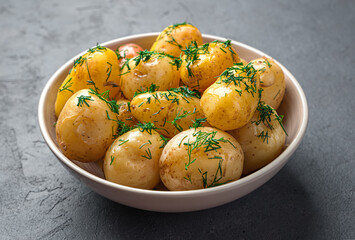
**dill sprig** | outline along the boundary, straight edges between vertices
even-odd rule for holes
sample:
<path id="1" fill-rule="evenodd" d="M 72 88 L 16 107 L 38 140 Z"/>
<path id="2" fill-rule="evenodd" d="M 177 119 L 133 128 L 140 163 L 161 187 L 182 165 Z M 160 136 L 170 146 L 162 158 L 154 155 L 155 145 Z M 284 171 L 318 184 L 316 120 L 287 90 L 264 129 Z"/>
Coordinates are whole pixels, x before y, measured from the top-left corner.
<path id="1" fill-rule="evenodd" d="M 107 75 L 107 77 L 105 81 L 107 82 L 111 74 L 112 70 L 112 64 L 108 62 L 107 63 L 109 66 L 106 71 Z"/>
<path id="2" fill-rule="evenodd" d="M 218 165 L 216 172 L 214 176 L 214 178 L 211 184 L 208 184 L 208 171 L 202 172 L 202 171 L 199 167 L 198 170 L 201 173 L 203 185 L 203 188 L 207 188 L 216 186 L 224 184 L 225 183 L 217 183 L 223 178 L 222 165 L 223 159 L 220 159 Z"/>
<path id="3" fill-rule="evenodd" d="M 199 127 L 203 127 L 202 123 L 206 122 L 207 120 L 207 118 L 197 118 L 197 120 L 196 118 L 194 122 L 193 120 L 193 125 L 189 128 L 195 128 L 195 129 Z"/>
<path id="4" fill-rule="evenodd" d="M 192 136 L 195 137 L 195 141 L 190 143 L 190 139 L 189 138 L 187 144 L 185 141 L 184 145 L 187 146 L 188 158 L 188 163 L 185 163 L 185 170 L 189 169 L 187 168 L 197 159 L 192 159 L 192 151 L 196 149 L 203 148 L 204 148 L 204 152 L 215 151 L 216 151 L 221 148 L 220 142 L 221 143 L 230 143 L 235 149 L 235 147 L 228 139 L 224 139 L 223 137 L 219 138 L 215 138 L 217 131 L 209 132 L 211 133 L 201 131 L 194 132 Z"/>
<path id="5" fill-rule="evenodd" d="M 152 134 L 152 130 L 156 130 L 158 128 L 153 124 L 155 123 L 148 122 L 142 123 L 140 122 L 136 124 L 136 127 L 142 132 L 144 132 L 145 131 L 151 135 Z"/>
<path id="6" fill-rule="evenodd" d="M 181 86 L 177 88 L 172 88 L 167 91 L 169 91 L 181 94 L 186 97 L 188 98 L 195 97 L 200 99 L 201 97 L 201 95 L 199 91 L 197 90 L 190 90 L 187 86 L 183 85 L 184 86 Z"/>
<path id="7" fill-rule="evenodd" d="M 268 138 L 270 137 L 267 130 L 265 133 L 263 130 L 259 135 L 256 136 L 259 137 L 263 140 L 264 143 L 265 141 L 265 139 L 268 145 Z"/>
<path id="8" fill-rule="evenodd" d="M 194 114 L 188 111 L 183 111 L 183 113 L 181 113 L 182 109 L 181 107 L 178 111 L 177 109 L 177 113 L 175 117 L 172 121 L 167 121 L 167 122 L 172 124 L 179 132 L 183 131 L 183 128 L 176 122 L 182 119 L 187 117 L 188 116 Z"/>
<path id="9" fill-rule="evenodd" d="M 120 146 L 124 144 L 130 140 L 128 139 L 124 140 L 122 139 L 117 140 L 121 143 L 117 146 Z"/>
<path id="10" fill-rule="evenodd" d="M 158 148 L 164 148 L 167 143 L 169 142 L 170 138 L 167 138 L 162 135 L 160 135 L 160 139 L 161 137 L 160 141 L 163 141 L 162 145 Z"/>
<path id="11" fill-rule="evenodd" d="M 190 45 L 186 48 L 181 50 L 186 56 L 185 60 L 186 64 L 186 68 L 188 71 L 188 76 L 190 77 L 194 76 L 191 69 L 191 65 L 193 65 L 196 61 L 200 60 L 199 56 L 202 54 L 205 54 L 209 52 L 208 50 L 209 44 L 210 43 L 206 43 L 199 47 L 196 41 L 191 41 Z"/>
<path id="12" fill-rule="evenodd" d="M 180 49 L 184 48 L 183 47 L 183 46 L 179 44 L 173 36 L 172 35 L 171 40 L 167 40 L 166 42 L 167 42 L 178 47 Z"/>
<path id="13" fill-rule="evenodd" d="M 190 23 L 184 22 L 183 23 L 179 23 L 175 24 L 172 25 L 167 27 L 164 33 L 169 36 L 173 33 L 171 32 L 174 32 L 177 27 L 187 25 L 191 25 Z"/>
<path id="14" fill-rule="evenodd" d="M 80 95 L 80 96 L 76 98 L 78 98 L 78 102 L 77 106 L 82 107 L 84 103 L 87 107 L 91 107 L 90 106 L 87 101 L 93 101 L 95 100 L 91 99 L 91 96 Z"/>
<path id="15" fill-rule="evenodd" d="M 155 92 L 159 90 L 159 86 L 158 86 L 153 83 L 150 86 L 145 89 L 145 91 L 141 86 L 141 89 L 136 91 L 134 94 L 133 98 L 138 95 L 145 93 L 150 93 Z"/>
<path id="16" fill-rule="evenodd" d="M 96 52 L 102 52 L 107 51 L 107 48 L 103 46 L 100 46 L 97 42 L 97 46 L 93 48 L 89 48 L 87 52 L 90 54 Z"/>
<path id="17" fill-rule="evenodd" d="M 149 160 L 150 159 L 152 159 L 152 155 L 150 149 L 150 148 L 146 149 L 145 151 L 147 155 L 143 155 L 141 156 Z"/>
<path id="18" fill-rule="evenodd" d="M 96 90 L 92 89 L 88 92 L 95 95 L 102 100 L 107 104 L 111 111 L 117 114 L 119 114 L 120 105 L 117 104 L 116 100 L 109 100 L 109 90 L 106 91 L 100 94 Z"/>
<path id="19" fill-rule="evenodd" d="M 258 125 L 262 123 L 268 128 L 271 130 L 275 129 L 271 123 L 272 121 L 272 116 L 278 122 L 285 133 L 287 137 L 288 135 L 282 123 L 283 115 L 278 115 L 274 109 L 270 106 L 261 101 L 260 100 L 256 109 L 259 113 L 259 118 L 255 121 L 251 121 L 251 123 L 256 123 L 254 124 Z M 266 132 L 262 131 L 257 137 L 259 137 L 263 139 L 264 142 L 266 137 L 267 142 L 268 144 L 268 138 L 270 137 L 267 130 Z"/>
<path id="20" fill-rule="evenodd" d="M 186 68 L 188 72 L 188 76 L 190 77 L 194 76 L 191 67 L 196 61 L 200 60 L 200 55 L 204 55 L 209 53 L 209 46 L 214 43 L 217 44 L 219 43 L 223 46 L 219 48 L 226 53 L 226 51 L 222 48 L 228 49 L 230 52 L 234 61 L 236 54 L 232 48 L 231 44 L 231 40 L 228 40 L 224 42 L 217 40 L 215 40 L 210 43 L 206 43 L 200 46 L 199 47 L 196 41 L 192 41 L 190 45 L 185 49 L 182 49 L 182 51 L 186 56 L 185 60 L 186 64 Z"/>
<path id="21" fill-rule="evenodd" d="M 110 164 L 111 166 L 115 158 L 113 157 L 115 156 L 110 156 L 111 160 Z"/>
<path id="22" fill-rule="evenodd" d="M 74 93 L 73 90 L 69 89 L 72 85 L 74 83 L 70 81 L 73 79 L 71 77 L 63 86 L 60 90 L 59 88 L 59 92 L 61 92 L 65 90 L 69 91 L 73 93 Z"/>
<path id="23" fill-rule="evenodd" d="M 226 83 L 228 87 L 228 85 L 233 84 L 238 87 L 243 88 L 244 86 L 244 90 L 249 93 L 253 96 L 257 93 L 257 88 L 256 71 L 251 63 L 250 63 L 246 65 L 235 64 L 235 65 L 231 67 L 226 69 L 219 77 L 219 80 L 215 83 L 217 84 Z M 242 94 L 243 90 L 236 90 L 240 96 Z"/>
<path id="24" fill-rule="evenodd" d="M 169 63 L 177 68 L 177 70 L 180 68 L 181 64 L 181 60 L 179 57 L 175 57 L 169 54 L 159 52 L 144 50 L 137 53 L 139 54 L 139 55 L 133 58 L 127 59 L 122 66 L 121 69 L 122 71 L 126 66 L 127 70 L 127 71 L 122 73 L 121 75 L 125 74 L 131 70 L 129 63 L 133 61 L 136 68 L 141 62 L 148 62 L 152 57 L 159 58 L 157 59 L 162 58 L 168 57 L 172 60 Z"/>

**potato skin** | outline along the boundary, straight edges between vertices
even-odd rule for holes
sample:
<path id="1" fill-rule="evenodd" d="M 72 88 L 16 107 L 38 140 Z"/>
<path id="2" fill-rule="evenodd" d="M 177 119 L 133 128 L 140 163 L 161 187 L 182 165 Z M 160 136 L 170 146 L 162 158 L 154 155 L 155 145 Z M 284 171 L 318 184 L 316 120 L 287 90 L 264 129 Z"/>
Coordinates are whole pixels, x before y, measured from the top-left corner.
<path id="1" fill-rule="evenodd" d="M 274 160 L 283 150 L 285 143 L 286 135 L 281 126 L 274 116 L 271 117 L 270 126 L 272 126 L 272 129 L 262 122 L 259 124 L 255 123 L 260 119 L 260 112 L 257 110 L 251 120 L 251 121 L 241 128 L 227 132 L 234 136 L 240 144 L 243 150 L 245 158 L 244 163 L 243 174 L 246 175 L 265 166 Z M 268 137 L 261 137 L 267 133 Z M 273 111 L 277 114 L 275 110 Z"/>
<path id="2" fill-rule="evenodd" d="M 207 187 L 215 186 L 220 184 L 239 179 L 242 172 L 244 155 L 239 143 L 230 135 L 218 129 L 207 127 L 199 127 L 201 128 L 187 130 L 180 133 L 170 140 L 165 147 L 159 161 L 160 171 L 160 176 L 162 181 L 167 188 L 174 191 L 200 189 Z M 188 144 L 195 144 L 197 135 L 192 135 L 197 133 L 205 134 L 209 134 L 210 138 L 208 136 L 206 139 L 223 139 L 229 141 L 218 141 L 220 148 L 209 151 L 205 151 L 205 144 L 191 151 L 190 165 L 189 163 Z M 211 137 L 214 132 L 215 136 Z M 214 181 L 214 179 L 219 180 L 220 181 Z M 188 165 L 186 171 L 186 164 Z M 197 159 L 193 162 L 191 161 Z"/>
<path id="3" fill-rule="evenodd" d="M 131 102 L 131 109 L 133 116 L 142 122 L 152 122 L 159 129 L 155 130 L 167 137 L 173 137 L 180 131 L 171 123 L 178 115 L 180 116 L 187 113 L 188 115 L 176 121 L 177 124 L 184 130 L 188 129 L 196 119 L 204 118 L 200 105 L 200 100 L 196 97 L 185 97 L 181 94 L 169 91 L 156 91 L 158 92 L 140 94 L 133 98 Z M 206 122 L 202 124 L 206 127 Z"/>
<path id="4" fill-rule="evenodd" d="M 233 48 L 232 46 L 225 47 L 225 43 L 218 42 L 212 43 L 214 42 L 208 44 L 208 48 L 207 51 L 201 50 L 198 51 L 198 57 L 199 59 L 189 64 L 189 58 L 186 54 L 182 56 L 182 62 L 180 72 L 181 79 L 185 85 L 187 85 L 189 88 L 198 90 L 202 92 L 212 84 L 216 81 L 217 77 L 228 67 L 232 67 L 235 62 L 240 62 L 239 56 Z"/>
<path id="5" fill-rule="evenodd" d="M 135 126 L 138 122 L 138 121 L 133 115 L 129 106 L 130 103 L 131 102 L 125 99 L 121 99 L 117 101 L 117 105 L 119 105 L 119 113 L 117 119 L 123 122 L 127 125 L 131 127 Z"/>
<path id="6" fill-rule="evenodd" d="M 100 93 L 109 90 L 110 98 L 114 99 L 120 93 L 120 69 L 117 56 L 114 51 L 105 47 L 99 46 L 98 47 L 91 49 L 81 57 L 75 60 L 74 65 L 70 72 L 58 90 L 55 108 L 56 116 L 58 117 L 67 100 L 76 92 L 82 89 L 87 89 L 91 88 L 94 89 L 94 86 L 87 81 L 93 81 L 98 89 Z"/>
<path id="7" fill-rule="evenodd" d="M 196 41 L 199 46 L 203 43 L 202 36 L 199 30 L 195 27 L 189 24 L 182 23 L 184 24 L 171 25 L 164 29 L 157 38 L 150 49 L 151 51 L 162 52 L 169 54 L 175 57 L 179 57 L 181 53 L 181 48 L 183 49 L 189 46 L 192 41 Z M 180 49 L 179 44 L 181 47 Z"/>
<path id="8" fill-rule="evenodd" d="M 101 159 L 105 154 L 106 150 L 113 141 L 113 134 L 117 128 L 117 124 L 113 120 L 108 120 L 106 110 L 110 115 L 110 119 L 115 119 L 115 114 L 111 112 L 107 104 L 96 96 L 90 93 L 86 88 L 78 91 L 69 98 L 59 116 L 56 126 L 56 136 L 59 147 L 63 154 L 70 159 L 85 162 L 92 162 Z M 80 96 L 86 96 L 90 98 L 86 102 L 90 105 L 88 107 L 84 102 L 81 106 L 77 104 Z"/>
<path id="9" fill-rule="evenodd" d="M 277 109 L 280 105 L 284 96 L 286 87 L 284 74 L 281 68 L 274 60 L 270 58 L 262 57 L 251 61 L 253 67 L 257 70 L 260 77 L 260 86 L 263 90 L 261 96 L 261 100 L 272 107 L 272 108 Z"/>
<path id="10" fill-rule="evenodd" d="M 122 91 L 125 97 L 130 100 L 134 97 L 135 92 L 145 90 L 153 84 L 159 87 L 159 90 L 162 91 L 167 90 L 171 88 L 175 88 L 179 86 L 180 76 L 179 72 L 177 69 L 177 67 L 171 64 L 172 60 L 170 57 L 163 57 L 153 56 L 147 61 L 142 61 L 136 66 L 135 60 L 140 57 L 139 56 L 128 61 L 129 69 L 127 66 L 123 66 L 121 80 Z"/>
<path id="11" fill-rule="evenodd" d="M 222 130 L 230 130 L 239 128 L 247 124 L 253 115 L 257 106 L 259 98 L 258 92 L 260 83 L 259 80 L 259 76 L 254 72 L 253 76 L 248 77 L 247 72 L 252 71 L 252 67 L 244 66 L 242 67 L 236 66 L 226 70 L 230 76 L 235 75 L 233 76 L 244 78 L 240 84 L 235 84 L 231 81 L 228 80 L 231 78 L 224 75 L 219 77 L 216 82 L 206 89 L 201 98 L 200 104 L 204 114 L 207 118 L 208 123 Z M 250 89 L 246 91 L 246 85 L 248 85 Z"/>
<path id="12" fill-rule="evenodd" d="M 163 149 L 159 147 L 161 146 L 160 135 L 155 131 L 153 129 L 150 135 L 147 131 L 142 132 L 137 128 L 122 135 L 114 141 L 114 142 L 110 147 L 107 152 L 104 159 L 104 170 L 105 178 L 110 181 L 127 186 L 145 189 L 152 189 L 160 182 L 159 171 L 159 159 Z"/>

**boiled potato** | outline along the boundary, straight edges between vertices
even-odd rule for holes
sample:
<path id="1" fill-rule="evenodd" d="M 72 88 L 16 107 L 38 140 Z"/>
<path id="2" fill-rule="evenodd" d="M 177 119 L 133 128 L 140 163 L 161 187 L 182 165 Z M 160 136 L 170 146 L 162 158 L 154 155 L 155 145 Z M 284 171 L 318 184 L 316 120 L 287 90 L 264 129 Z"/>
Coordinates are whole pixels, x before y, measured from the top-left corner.
<path id="1" fill-rule="evenodd" d="M 149 93 L 149 92 L 140 94 L 133 98 L 131 102 L 131 109 L 133 116 L 142 122 L 152 122 L 157 127 L 156 131 L 165 136 L 172 137 L 181 131 L 188 129 L 198 119 L 205 118 L 200 107 L 200 99 L 194 96 L 188 95 L 182 91 L 178 92 L 170 91 L 156 91 L 158 92 Z M 201 124 L 206 125 L 206 122 Z"/>
<path id="2" fill-rule="evenodd" d="M 74 61 L 74 65 L 69 74 L 63 82 L 58 91 L 55 106 L 56 117 L 58 117 L 66 102 L 73 94 L 82 89 L 87 89 L 91 88 L 96 90 L 101 93 L 108 90 L 110 98 L 115 98 L 120 91 L 120 69 L 117 56 L 114 51 L 102 46 L 98 46 L 88 50 L 88 52 Z"/>
<path id="3" fill-rule="evenodd" d="M 59 116 L 56 126 L 56 136 L 59 147 L 65 156 L 73 160 L 77 160 L 83 162 L 88 162 L 97 161 L 105 155 L 106 150 L 113 141 L 114 135 L 117 128 L 117 122 L 108 119 L 107 114 L 109 114 L 110 119 L 116 119 L 116 114 L 112 113 L 106 102 L 102 100 L 95 95 L 91 93 L 86 88 L 75 93 L 69 98 Z"/>
<path id="4" fill-rule="evenodd" d="M 122 91 L 124 95 L 127 99 L 131 100 L 136 92 L 139 91 L 146 90 L 150 85 L 154 84 L 162 91 L 177 87 L 179 86 L 180 76 L 177 65 L 173 65 L 175 60 L 167 56 L 147 51 L 143 51 L 140 55 L 127 61 L 122 70 L 121 83 Z"/>
<path id="5" fill-rule="evenodd" d="M 281 68 L 274 60 L 270 58 L 262 57 L 251 61 L 253 67 L 257 70 L 260 77 L 260 87 L 264 90 L 261 94 L 261 100 L 275 109 L 279 107 L 284 96 L 286 87 L 284 74 Z"/>
<path id="6" fill-rule="evenodd" d="M 230 41 L 222 42 L 216 41 L 218 42 L 207 43 L 202 46 L 194 45 L 195 44 L 190 45 L 188 49 L 184 50 L 184 54 L 182 57 L 182 62 L 180 70 L 181 80 L 190 88 L 198 90 L 202 92 L 212 84 L 216 81 L 217 77 L 227 68 L 233 66 L 233 64 L 240 61 L 239 57 L 231 45 Z"/>
<path id="7" fill-rule="evenodd" d="M 260 103 L 251 121 L 241 128 L 234 130 L 228 132 L 238 140 L 243 150 L 245 158 L 244 163 L 243 174 L 246 175 L 252 173 L 252 172 L 265 166 L 275 159 L 283 150 L 285 142 L 286 135 L 281 122 L 281 117 L 279 117 L 274 109 L 267 105 Z"/>
<path id="8" fill-rule="evenodd" d="M 182 24 L 177 24 L 169 26 L 163 30 L 151 47 L 151 51 L 163 52 L 171 55 L 175 57 L 179 57 L 181 53 L 181 49 L 187 48 L 191 43 L 193 41 L 197 42 L 198 45 L 201 45 L 203 43 L 202 36 L 199 30 L 195 27 L 190 24 L 186 23 L 180 23 Z"/>
<path id="9" fill-rule="evenodd" d="M 155 131 L 151 129 L 150 133 L 141 129 L 137 128 L 122 135 L 114 141 L 106 153 L 104 161 L 104 174 L 106 179 L 112 182 L 127 186 L 145 189 L 152 189 L 160 182 L 159 171 L 159 161 L 163 148 L 160 148 L 161 144 L 161 136 Z"/>
<path id="10" fill-rule="evenodd" d="M 161 179 L 165 186 L 170 190 L 186 190 L 199 189 L 216 186 L 225 183 L 239 179 L 242 173 L 244 154 L 239 144 L 231 135 L 217 129 L 208 127 L 202 127 L 195 129 L 193 128 L 180 133 L 170 140 L 165 147 L 159 161 Z"/>
<path id="11" fill-rule="evenodd" d="M 130 101 L 129 101 L 125 99 L 122 99 L 117 101 L 117 105 L 119 106 L 119 113 L 117 119 L 123 122 L 128 126 L 132 127 L 136 125 L 138 122 L 138 121 L 133 115 L 131 111 L 130 105 Z"/>
<path id="12" fill-rule="evenodd" d="M 201 98 L 201 107 L 209 123 L 213 126 L 223 130 L 230 130 L 239 128 L 247 124 L 253 115 L 257 106 L 259 98 L 259 77 L 256 73 L 256 70 L 249 64 L 246 66 L 236 65 L 223 72 L 216 82 L 206 89 Z"/>

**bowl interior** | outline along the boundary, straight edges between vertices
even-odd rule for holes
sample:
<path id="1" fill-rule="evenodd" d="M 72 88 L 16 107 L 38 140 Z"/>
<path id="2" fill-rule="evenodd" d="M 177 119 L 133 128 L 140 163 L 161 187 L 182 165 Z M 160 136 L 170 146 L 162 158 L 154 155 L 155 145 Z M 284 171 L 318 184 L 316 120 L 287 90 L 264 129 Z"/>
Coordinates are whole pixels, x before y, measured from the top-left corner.
<path id="1" fill-rule="evenodd" d="M 286 139 L 286 147 L 285 152 L 287 148 L 296 148 L 303 136 L 307 123 L 308 118 L 307 114 L 307 104 L 302 90 L 297 81 L 287 69 L 279 63 L 284 72 L 286 81 L 286 91 L 285 96 L 278 110 L 278 113 L 285 116 L 283 122 L 288 135 Z M 54 108 L 57 93 L 58 89 L 73 65 L 73 61 L 84 53 L 80 53 L 61 67 L 51 78 L 48 82 L 43 91 L 39 107 L 39 120 L 42 133 L 50 148 L 60 160 L 66 162 L 71 161 L 65 157 L 59 150 L 57 145 L 55 131 L 55 124 L 56 120 Z M 114 50 L 119 46 L 128 43 L 135 43 L 143 47 L 143 49 L 149 49 L 159 33 L 142 34 L 119 39 L 104 43 L 103 45 Z M 232 44 L 239 56 L 247 61 L 264 56 L 269 57 L 268 55 L 258 50 L 233 40 Z M 97 163 L 83 163 L 76 161 L 72 161 L 75 164 L 86 171 L 100 178 L 104 178 L 103 172 Z M 204 42 L 210 42 L 217 39 L 225 42 L 226 39 L 214 36 L 207 35 L 203 35 Z M 287 155 L 283 153 L 274 161 L 286 161 L 282 155 Z M 250 175 L 257 176 L 259 170 Z"/>

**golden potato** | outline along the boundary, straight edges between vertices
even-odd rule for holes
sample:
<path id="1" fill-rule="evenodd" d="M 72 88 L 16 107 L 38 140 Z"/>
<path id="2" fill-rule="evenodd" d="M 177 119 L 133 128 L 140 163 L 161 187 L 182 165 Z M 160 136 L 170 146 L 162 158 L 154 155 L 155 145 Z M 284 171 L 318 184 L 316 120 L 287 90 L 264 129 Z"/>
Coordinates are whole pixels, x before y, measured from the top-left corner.
<path id="1" fill-rule="evenodd" d="M 131 111 L 130 105 L 130 101 L 129 101 L 125 99 L 122 99 L 117 101 L 117 105 L 119 106 L 119 113 L 117 119 L 125 123 L 126 125 L 131 127 L 135 126 L 138 122 L 138 121 L 133 115 Z"/>
<path id="2" fill-rule="evenodd" d="M 150 92 L 140 94 L 133 98 L 131 102 L 131 109 L 133 116 L 142 122 L 152 122 L 157 127 L 156 131 L 165 136 L 172 137 L 178 133 L 189 128 L 193 123 L 202 119 L 205 122 L 204 116 L 200 107 L 200 99 L 193 94 L 197 94 L 189 90 L 185 87 L 182 87 L 167 91 L 158 91 L 150 93 Z M 202 123 L 202 125 L 206 125 L 206 123 Z"/>
<path id="3" fill-rule="evenodd" d="M 197 42 L 198 45 L 201 45 L 203 43 L 202 36 L 199 30 L 195 27 L 185 22 L 184 23 L 172 25 L 164 29 L 153 44 L 150 51 L 163 52 L 169 54 L 175 57 L 179 57 L 181 53 L 181 49 L 187 48 L 191 43 L 193 41 Z"/>
<path id="4" fill-rule="evenodd" d="M 261 57 L 250 62 L 257 71 L 260 76 L 260 86 L 263 91 L 261 94 L 261 100 L 272 107 L 272 108 L 277 109 L 281 103 L 284 96 L 286 87 L 284 74 L 281 68 L 272 58 Z"/>
<path id="5" fill-rule="evenodd" d="M 110 181 L 127 186 L 145 189 L 152 189 L 160 182 L 159 171 L 159 161 L 163 148 L 161 148 L 161 137 L 155 130 L 145 131 L 142 129 L 136 128 L 122 135 L 114 141 L 106 153 L 103 166 L 105 178 Z"/>
<path id="6" fill-rule="evenodd" d="M 162 91 L 177 87 L 179 86 L 180 76 L 178 69 L 178 64 L 171 58 L 167 56 L 157 53 L 147 51 L 143 51 L 140 55 L 134 58 L 127 60 L 125 64 L 122 69 L 121 83 L 122 91 L 125 97 L 130 100 L 134 97 L 135 92 L 145 90 L 152 84 L 154 84 Z"/>
<path id="7" fill-rule="evenodd" d="M 110 90 L 109 95 L 113 100 L 120 91 L 120 70 L 117 56 L 114 51 L 102 46 L 98 46 L 88 50 L 89 51 L 74 61 L 74 65 L 69 74 L 63 82 L 58 91 L 55 106 L 56 117 L 58 117 L 67 100 L 76 92 L 82 89 L 88 89 L 90 88 L 95 89 L 100 93 Z"/>
<path id="8" fill-rule="evenodd" d="M 262 103 L 259 103 L 258 107 L 250 122 L 241 128 L 227 132 L 234 136 L 242 147 L 245 156 L 244 163 L 243 174 L 246 175 L 265 166 L 275 159 L 283 150 L 284 144 L 285 144 L 286 134 L 282 125 L 282 117 L 277 115 L 276 111 L 271 107 Z"/>
<path id="9" fill-rule="evenodd" d="M 202 92 L 212 84 L 216 81 L 217 77 L 228 67 L 232 67 L 235 62 L 241 62 L 238 55 L 231 45 L 230 40 L 225 42 L 215 41 L 211 43 L 207 43 L 201 46 L 194 44 L 190 45 L 186 50 L 183 50 L 184 54 L 182 57 L 182 62 L 181 66 L 180 71 L 181 80 L 190 88 L 198 90 Z"/>
<path id="10" fill-rule="evenodd" d="M 225 183 L 239 179 L 242 173 L 244 155 L 239 143 L 230 135 L 218 129 L 207 127 L 199 127 L 201 128 L 187 130 L 180 133 L 170 140 L 165 147 L 159 161 L 161 179 L 165 186 L 170 190 L 186 190 L 199 189 L 216 186 Z"/>
<path id="11" fill-rule="evenodd" d="M 112 113 L 106 102 L 102 100 L 95 95 L 91 93 L 86 88 L 75 93 L 69 98 L 59 116 L 56 126 L 56 136 L 59 147 L 63 154 L 70 159 L 85 162 L 97 161 L 105 155 L 106 150 L 114 140 L 114 134 L 117 128 L 117 122 L 108 119 L 107 113 L 111 119 L 116 119 L 116 114 Z"/>
<path id="12" fill-rule="evenodd" d="M 223 130 L 230 130 L 239 128 L 247 124 L 253 115 L 257 106 L 259 98 L 259 77 L 256 73 L 256 70 L 249 64 L 245 66 L 241 65 L 236 65 L 223 72 L 216 82 L 206 89 L 201 98 L 200 104 L 204 114 L 207 118 L 207 121 L 213 126 Z"/>

